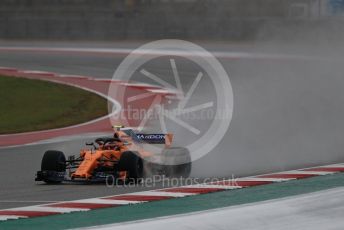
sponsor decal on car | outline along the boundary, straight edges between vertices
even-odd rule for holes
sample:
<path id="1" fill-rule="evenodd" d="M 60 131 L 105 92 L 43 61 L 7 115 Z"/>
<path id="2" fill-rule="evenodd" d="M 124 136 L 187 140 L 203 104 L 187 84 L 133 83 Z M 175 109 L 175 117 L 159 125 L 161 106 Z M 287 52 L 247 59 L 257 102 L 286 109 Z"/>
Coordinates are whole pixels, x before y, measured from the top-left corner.
<path id="1" fill-rule="evenodd" d="M 165 134 L 136 134 L 138 139 L 141 141 L 147 142 L 150 143 L 159 143 L 164 144 L 165 142 Z"/>

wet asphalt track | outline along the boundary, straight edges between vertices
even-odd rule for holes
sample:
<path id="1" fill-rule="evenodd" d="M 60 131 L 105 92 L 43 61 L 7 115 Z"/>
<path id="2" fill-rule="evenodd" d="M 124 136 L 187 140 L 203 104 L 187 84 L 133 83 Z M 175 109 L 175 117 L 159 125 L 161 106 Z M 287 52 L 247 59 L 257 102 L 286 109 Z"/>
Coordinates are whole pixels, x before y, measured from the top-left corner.
<path id="1" fill-rule="evenodd" d="M 344 161 L 344 110 L 343 106 L 344 96 L 344 80 L 343 76 L 344 68 L 341 62 L 331 62 L 299 60 L 253 60 L 240 59 L 236 60 L 220 60 L 229 73 L 234 93 L 234 110 L 233 119 L 229 130 L 223 140 L 211 153 L 194 163 L 193 176 L 202 177 L 212 176 L 245 175 Z M 0 209 L 5 208 L 37 204 L 43 201 L 59 201 L 101 196 L 141 190 L 149 190 L 154 188 L 130 188 L 119 186 L 115 188 L 108 188 L 104 185 L 57 185 L 49 186 L 34 182 L 35 171 L 39 169 L 41 156 L 46 149 L 57 149 L 65 151 L 67 155 L 71 153 L 76 153 L 86 140 L 75 140 L 6 149 L 0 149 L 1 172 L 0 177 Z M 106 78 L 111 78 L 114 71 L 124 57 L 117 55 L 94 55 L 29 52 L 8 52 L 0 51 L 0 66 L 6 66 L 24 69 L 43 70 L 69 74 L 75 74 Z M 182 70 L 185 66 L 184 79 L 186 89 L 191 84 L 194 74 L 187 64 L 179 63 Z M 150 70 L 162 73 L 167 73 L 165 65 L 158 63 L 153 64 Z M 249 47 L 232 45 L 222 49 L 235 51 L 243 49 L 250 51 Z M 208 92 L 204 90 L 198 95 L 205 98 L 208 96 Z M 131 47 L 127 43 L 124 47 Z"/>

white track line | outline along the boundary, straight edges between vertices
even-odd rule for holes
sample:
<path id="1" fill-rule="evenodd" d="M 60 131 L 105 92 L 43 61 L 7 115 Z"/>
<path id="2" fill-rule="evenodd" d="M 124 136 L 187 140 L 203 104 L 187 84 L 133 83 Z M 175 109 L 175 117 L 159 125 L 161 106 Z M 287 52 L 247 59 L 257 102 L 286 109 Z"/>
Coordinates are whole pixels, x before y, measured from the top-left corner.
<path id="1" fill-rule="evenodd" d="M 180 193 L 168 192 L 160 191 L 156 190 L 158 191 L 150 191 L 138 192 L 130 194 L 131 195 L 136 195 L 153 196 L 161 196 L 178 197 L 183 197 L 193 195 L 198 195 L 195 193 Z"/>
<path id="2" fill-rule="evenodd" d="M 18 72 L 18 69 L 10 67 L 0 67 L 0 70 L 4 71 L 17 72 Z"/>
<path id="3" fill-rule="evenodd" d="M 133 83 L 125 82 L 121 82 L 120 85 L 130 87 L 135 87 L 150 88 L 155 88 L 159 89 L 160 88 L 161 90 L 161 87 L 156 85 L 154 85 L 143 83 Z"/>
<path id="4" fill-rule="evenodd" d="M 338 168 L 343 167 L 344 169 L 344 164 L 332 164 L 332 165 L 318 166 L 312 167 L 309 169 L 314 168 Z"/>
<path id="5" fill-rule="evenodd" d="M 333 174 L 336 172 L 329 172 L 313 171 L 303 171 L 297 170 L 293 170 L 291 171 L 287 171 L 280 174 L 298 174 L 305 175 L 309 174 L 314 175 L 320 175 L 318 176 L 323 175 Z"/>
<path id="6" fill-rule="evenodd" d="M 124 82 L 120 80 L 116 80 L 109 78 L 90 78 L 94 81 L 101 81 L 115 83 L 119 83 Z"/>
<path id="7" fill-rule="evenodd" d="M 90 199 L 86 199 L 70 201 L 66 201 L 66 203 L 82 203 L 99 204 L 108 204 L 119 205 L 123 205 L 134 204 L 143 203 L 143 201 L 134 201 L 122 200 L 108 199 L 96 198 L 92 198 Z"/>
<path id="8" fill-rule="evenodd" d="M 27 216 L 23 216 L 11 215 L 0 215 L 0 221 L 11 220 L 12 219 L 27 218 Z"/>
<path id="9" fill-rule="evenodd" d="M 83 79 L 94 80 L 94 78 L 88 76 L 76 75 L 72 75 L 60 74 L 56 74 L 57 77 L 68 78 L 78 78 Z"/>
<path id="10" fill-rule="evenodd" d="M 164 89 L 148 89 L 146 90 L 153 93 L 164 94 L 168 94 L 173 93 L 169 91 Z"/>
<path id="11" fill-rule="evenodd" d="M 83 208 L 69 208 L 55 207 L 51 207 L 42 205 L 38 205 L 36 206 L 21 207 L 17 208 L 7 209 L 9 211 L 31 211 L 46 212 L 50 212 L 67 213 L 81 211 L 88 211 L 91 209 Z"/>
<path id="12" fill-rule="evenodd" d="M 212 189 L 213 188 L 218 189 L 216 188 L 229 190 L 234 189 L 239 189 L 244 187 L 240 186 L 230 185 L 212 184 L 196 184 L 194 185 L 189 185 L 180 187 L 183 188 L 203 188 L 207 189 L 208 188 Z M 235 182 L 234 180 L 233 185 Z"/>
<path id="13" fill-rule="evenodd" d="M 152 93 L 161 94 L 170 94 L 172 96 L 181 95 L 181 93 L 174 90 L 168 89 L 148 89 L 146 90 Z"/>
<path id="14" fill-rule="evenodd" d="M 32 70 L 19 70 L 19 73 L 30 74 L 42 75 L 51 76 L 56 76 L 56 73 L 44 71 Z"/>
<path id="15" fill-rule="evenodd" d="M 245 177 L 243 178 L 234 179 L 237 181 L 254 181 L 271 182 L 282 182 L 292 180 L 294 179 L 284 178 L 263 178 L 249 177 Z M 228 181 L 230 181 L 229 179 Z"/>
<path id="16" fill-rule="evenodd" d="M 0 203 L 50 203 L 48 204 L 53 203 L 62 202 L 60 201 L 49 201 L 33 200 L 27 200 L 29 201 L 23 200 L 0 200 Z"/>

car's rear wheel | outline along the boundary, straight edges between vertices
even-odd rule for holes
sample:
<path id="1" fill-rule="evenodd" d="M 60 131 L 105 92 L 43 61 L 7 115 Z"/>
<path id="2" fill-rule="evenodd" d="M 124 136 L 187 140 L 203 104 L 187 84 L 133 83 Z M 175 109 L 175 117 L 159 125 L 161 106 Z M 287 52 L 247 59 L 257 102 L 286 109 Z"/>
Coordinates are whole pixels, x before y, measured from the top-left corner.
<path id="1" fill-rule="evenodd" d="M 165 149 L 162 154 L 164 158 L 165 170 L 164 169 L 165 173 L 166 176 L 171 178 L 173 177 L 178 178 L 183 177 L 181 178 L 186 178 L 190 175 L 192 167 L 191 157 L 189 152 L 188 149 L 181 147 L 173 147 L 171 148 Z"/>
<path id="2" fill-rule="evenodd" d="M 119 165 L 118 170 L 121 171 L 127 171 L 128 174 L 127 178 L 129 182 L 139 183 L 143 176 L 143 161 L 141 157 L 137 154 L 133 152 L 129 151 L 125 151 L 127 152 L 123 152 L 121 157 L 119 161 Z"/>
<path id="3" fill-rule="evenodd" d="M 41 162 L 41 171 L 50 171 L 58 173 L 61 172 L 65 172 L 66 168 L 66 159 L 64 153 L 60 151 L 50 150 L 45 152 Z M 44 179 L 44 182 L 49 183 L 59 183 L 62 181 L 59 179 L 50 178 L 48 179 Z"/>

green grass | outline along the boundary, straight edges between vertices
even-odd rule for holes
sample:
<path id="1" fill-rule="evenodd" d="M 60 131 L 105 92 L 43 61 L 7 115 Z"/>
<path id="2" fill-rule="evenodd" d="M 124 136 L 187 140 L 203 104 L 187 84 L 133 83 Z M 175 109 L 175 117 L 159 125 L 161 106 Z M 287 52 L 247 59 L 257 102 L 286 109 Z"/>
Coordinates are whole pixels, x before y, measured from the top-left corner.
<path id="1" fill-rule="evenodd" d="M 63 127 L 86 122 L 93 119 L 107 114 L 107 101 L 103 98 L 95 94 L 73 87 L 39 80 L 35 80 L 11 77 L 0 76 L 0 134 L 7 134 L 50 129 Z"/>

